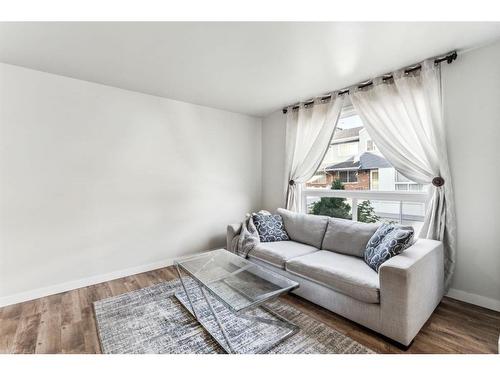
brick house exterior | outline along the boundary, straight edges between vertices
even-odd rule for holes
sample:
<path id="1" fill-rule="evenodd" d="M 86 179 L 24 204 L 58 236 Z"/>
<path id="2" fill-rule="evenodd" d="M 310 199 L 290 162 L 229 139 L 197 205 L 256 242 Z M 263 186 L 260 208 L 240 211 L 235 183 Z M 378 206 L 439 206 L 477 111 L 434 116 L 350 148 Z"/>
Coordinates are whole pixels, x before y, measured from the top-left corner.
<path id="1" fill-rule="evenodd" d="M 343 187 L 347 190 L 370 190 L 371 186 L 370 185 L 370 170 L 358 170 L 357 175 L 358 182 L 345 182 Z M 340 174 L 337 172 L 330 173 L 326 172 L 326 179 L 319 183 L 307 183 L 308 187 L 325 188 L 331 186 L 335 179 L 340 179 Z"/>
<path id="2" fill-rule="evenodd" d="M 370 190 L 370 170 L 360 170 L 356 173 L 358 173 L 358 181 L 354 183 L 345 183 L 344 186 L 346 190 Z"/>
<path id="3" fill-rule="evenodd" d="M 314 177 L 305 185 L 310 188 L 330 188 L 335 179 L 342 180 L 345 190 L 371 190 L 377 188 L 378 181 L 372 181 L 373 176 L 378 177 L 378 173 L 371 174 L 371 171 L 378 171 L 379 168 L 391 168 L 391 165 L 377 152 L 372 149 L 368 149 L 366 140 L 360 143 L 360 132 L 364 131 L 362 127 L 356 128 L 337 130 L 329 149 L 330 157 L 326 156 L 325 160 Z"/>

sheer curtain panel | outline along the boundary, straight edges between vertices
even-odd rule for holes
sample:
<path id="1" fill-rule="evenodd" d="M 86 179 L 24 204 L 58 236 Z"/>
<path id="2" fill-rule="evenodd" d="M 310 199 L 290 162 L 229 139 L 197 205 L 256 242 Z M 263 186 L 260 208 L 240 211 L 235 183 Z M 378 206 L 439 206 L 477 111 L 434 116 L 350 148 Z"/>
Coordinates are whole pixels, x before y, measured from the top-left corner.
<path id="1" fill-rule="evenodd" d="M 344 102 L 344 98 L 333 93 L 330 100 L 325 102 L 320 99 L 315 100 L 313 104 L 301 104 L 298 109 L 288 108 L 286 128 L 286 163 L 285 168 L 286 188 L 286 208 L 297 212 L 302 209 L 301 205 L 300 192 L 305 182 L 312 177 L 320 165 L 327 151 L 334 133 Z"/>
<path id="2" fill-rule="evenodd" d="M 420 232 L 419 237 L 443 241 L 445 253 L 445 285 L 448 289 L 455 266 L 456 238 L 456 224 L 452 185 L 447 153 L 445 129 L 443 120 L 440 66 L 431 59 L 422 63 L 422 69 L 408 73 L 402 70 L 394 73 L 392 79 L 384 80 L 380 78 L 374 81 L 373 85 L 363 88 L 352 89 L 350 94 L 353 105 L 360 116 L 367 131 L 384 156 L 398 172 L 417 183 L 430 184 L 429 197 L 423 226 Z"/>

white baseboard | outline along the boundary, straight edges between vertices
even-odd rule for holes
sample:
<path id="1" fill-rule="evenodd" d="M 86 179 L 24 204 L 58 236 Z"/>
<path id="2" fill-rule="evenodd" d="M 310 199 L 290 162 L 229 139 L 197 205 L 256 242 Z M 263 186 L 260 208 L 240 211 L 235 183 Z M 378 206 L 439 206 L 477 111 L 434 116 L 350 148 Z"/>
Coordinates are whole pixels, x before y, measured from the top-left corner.
<path id="1" fill-rule="evenodd" d="M 500 312 L 500 301 L 495 299 L 490 298 L 456 289 L 450 289 L 447 294 L 448 297 L 455 299 L 472 304 L 476 305 Z"/>
<path id="2" fill-rule="evenodd" d="M 169 266 L 173 264 L 173 259 L 168 259 L 157 262 L 139 266 L 111 272 L 106 274 L 98 275 L 54 285 L 3 297 L 0 297 L 0 307 L 6 306 L 39 298 L 71 290 L 120 278 Z"/>
<path id="3" fill-rule="evenodd" d="M 173 259 L 167 259 L 161 261 L 139 266 L 116 271 L 109 273 L 71 281 L 46 287 L 24 292 L 4 297 L 0 297 L 0 307 L 6 306 L 47 296 L 112 280 L 161 268 L 169 266 L 173 264 Z M 500 301 L 490 298 L 456 289 L 450 289 L 447 295 L 448 297 L 476 305 L 500 312 Z"/>

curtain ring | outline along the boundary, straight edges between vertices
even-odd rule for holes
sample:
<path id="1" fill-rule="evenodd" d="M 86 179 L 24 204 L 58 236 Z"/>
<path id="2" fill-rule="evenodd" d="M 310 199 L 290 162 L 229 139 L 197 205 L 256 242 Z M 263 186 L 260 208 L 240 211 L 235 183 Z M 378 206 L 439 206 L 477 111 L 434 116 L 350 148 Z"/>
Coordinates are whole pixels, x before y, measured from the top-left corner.
<path id="1" fill-rule="evenodd" d="M 440 187 L 444 185 L 445 181 L 443 178 L 438 176 L 433 178 L 432 183 L 435 187 Z"/>
<path id="2" fill-rule="evenodd" d="M 295 185 L 295 181 L 294 180 L 290 180 L 289 183 L 290 187 L 291 186 Z"/>

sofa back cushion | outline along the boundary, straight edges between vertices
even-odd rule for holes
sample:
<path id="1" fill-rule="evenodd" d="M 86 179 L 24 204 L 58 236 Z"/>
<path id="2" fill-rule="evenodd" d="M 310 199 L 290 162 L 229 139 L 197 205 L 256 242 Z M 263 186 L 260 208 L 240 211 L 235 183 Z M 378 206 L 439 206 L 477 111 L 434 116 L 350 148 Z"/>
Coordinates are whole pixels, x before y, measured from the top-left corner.
<path id="1" fill-rule="evenodd" d="M 310 215 L 293 212 L 282 208 L 278 208 L 277 212 L 283 219 L 285 229 L 288 235 L 292 240 L 313 246 L 320 249 L 328 223 L 328 217 L 324 216 Z"/>
<path id="2" fill-rule="evenodd" d="M 350 220 L 334 218 L 329 218 L 327 228 L 322 245 L 322 250 L 328 250 L 343 254 L 355 256 L 363 258 L 367 243 L 377 230 L 380 224 L 368 223 L 364 223 Z"/>

